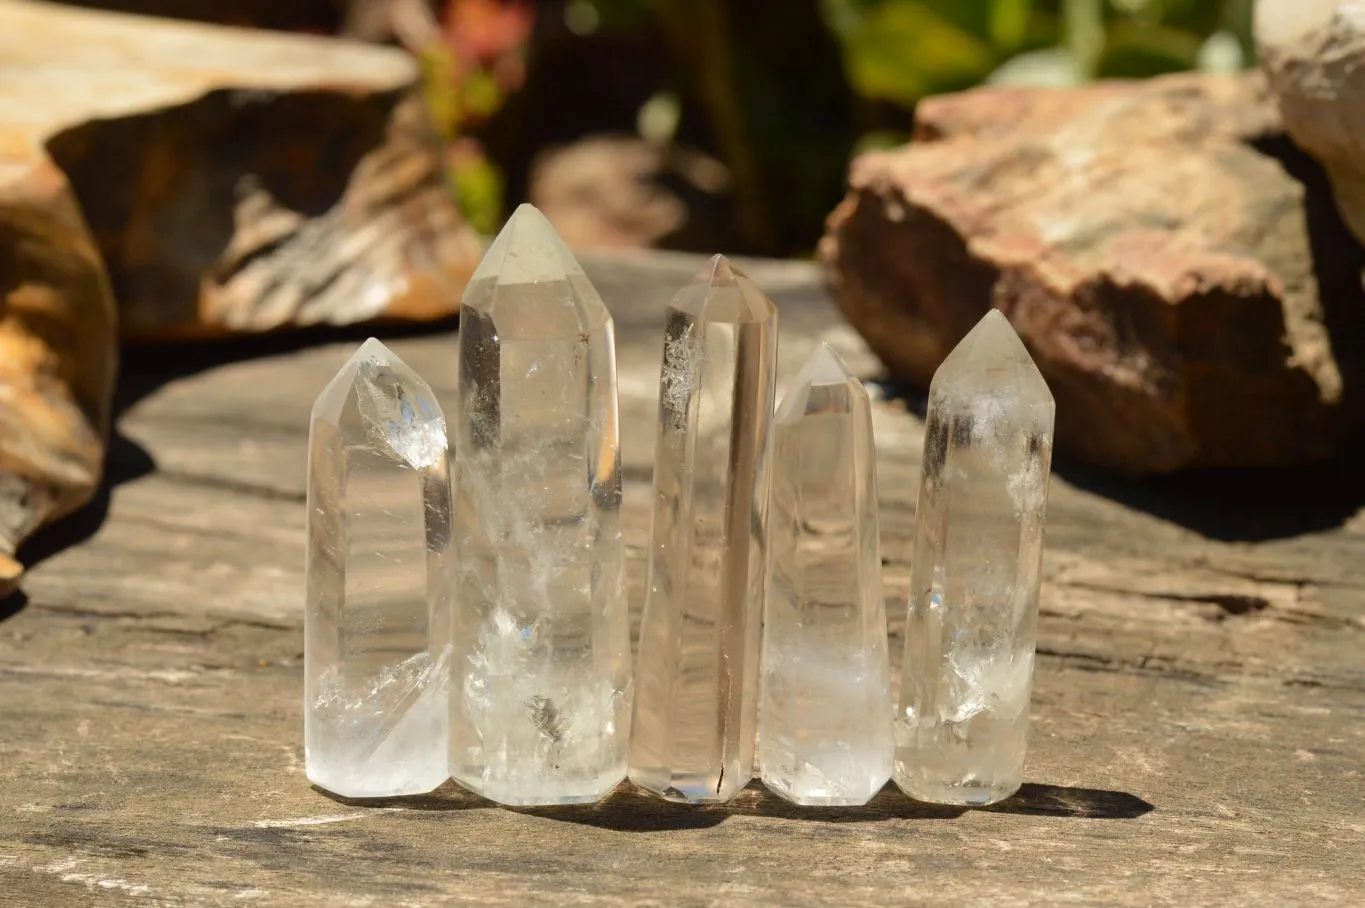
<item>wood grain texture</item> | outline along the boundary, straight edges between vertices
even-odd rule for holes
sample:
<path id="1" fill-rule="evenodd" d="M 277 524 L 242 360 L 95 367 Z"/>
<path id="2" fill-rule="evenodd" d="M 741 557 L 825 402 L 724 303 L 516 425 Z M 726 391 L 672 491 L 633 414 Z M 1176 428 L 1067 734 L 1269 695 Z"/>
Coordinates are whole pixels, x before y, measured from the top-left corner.
<path id="1" fill-rule="evenodd" d="M 313 36 L 271 33 L 75 8 L 32 0 L 0 0 L 0 183 L 26 181 L 54 166 L 64 176 L 97 243 L 118 300 L 122 337 L 140 340 L 211 336 L 373 320 L 420 321 L 451 315 L 480 254 L 480 242 L 459 214 L 446 184 L 443 141 L 426 115 L 417 61 L 397 49 Z"/>
<path id="2" fill-rule="evenodd" d="M 798 810 L 752 786 L 728 807 L 686 809 L 622 789 L 596 808 L 502 810 L 454 789 L 372 805 L 338 801 L 309 787 L 301 768 L 303 494 L 307 414 L 317 391 L 352 351 L 354 337 L 309 348 L 237 347 L 157 368 L 130 354 L 105 521 L 63 528 L 90 538 L 49 555 L 29 573 L 26 602 L 0 628 L 0 903 L 22 905 L 740 905 L 1360 904 L 1365 898 L 1365 578 L 1365 489 L 1358 475 L 1276 474 L 1139 485 L 1109 484 L 1063 464 L 1052 490 L 1028 784 L 1018 797 L 993 809 L 963 811 L 918 805 L 890 789 L 864 809 Z M 656 255 L 590 263 L 590 272 L 618 319 L 631 599 L 639 618 L 662 305 L 701 260 Z M 898 653 L 922 423 L 902 401 L 876 404 L 888 612 Z M 834 311 L 809 265 L 758 262 L 748 270 L 781 309 L 781 382 L 789 380 L 817 339 L 829 339 L 862 375 L 875 376 L 877 363 Z M 393 348 L 451 401 L 456 337 L 446 332 L 389 339 Z M 66 540 L 49 534 L 34 549 L 40 559 Z"/>

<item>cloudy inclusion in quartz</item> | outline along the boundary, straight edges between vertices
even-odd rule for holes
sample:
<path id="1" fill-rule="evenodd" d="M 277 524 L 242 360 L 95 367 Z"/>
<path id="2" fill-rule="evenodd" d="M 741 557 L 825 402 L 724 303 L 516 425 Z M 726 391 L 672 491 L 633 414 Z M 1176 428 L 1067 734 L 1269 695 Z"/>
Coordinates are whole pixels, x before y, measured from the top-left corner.
<path id="1" fill-rule="evenodd" d="M 619 516 L 621 485 L 613 323 L 605 305 L 541 212 L 523 204 L 493 243 L 462 298 L 460 337 L 459 407 L 455 470 L 458 570 L 451 701 L 451 774 L 461 785 L 500 803 L 525 805 L 583 803 L 597 800 L 624 779 L 630 714 L 631 672 Z"/>
<path id="2" fill-rule="evenodd" d="M 376 339 L 367 341 L 319 396 L 311 418 L 308 481 L 305 652 L 305 761 L 308 780 L 336 794 L 352 797 L 381 797 L 429 792 L 447 777 L 450 497 L 445 419 L 428 386 Z"/>
<path id="3" fill-rule="evenodd" d="M 646 601 L 642 618 L 636 696 L 630 754 L 630 778 L 635 784 L 671 800 L 691 802 L 728 801 L 752 779 L 756 722 L 760 620 L 765 584 L 768 437 L 772 416 L 777 330 L 776 308 L 746 276 L 719 255 L 673 300 L 666 312 Z"/>
<path id="4" fill-rule="evenodd" d="M 776 416 L 773 433 L 769 552 L 770 575 L 764 625 L 759 746 L 762 781 L 771 791 L 797 804 L 822 806 L 863 805 L 885 785 L 892 773 L 893 713 L 877 521 L 876 479 L 870 404 L 866 391 L 829 346 L 821 344 L 799 374 Z"/>
<path id="5" fill-rule="evenodd" d="M 971 805 L 995 803 L 1015 792 L 1022 782 L 1035 643 L 1045 507 L 1052 448 L 1055 406 L 1051 393 L 1007 319 L 994 309 L 968 334 L 937 371 L 931 385 L 916 526 L 901 698 L 896 730 L 895 781 L 908 795 L 929 802 Z"/>

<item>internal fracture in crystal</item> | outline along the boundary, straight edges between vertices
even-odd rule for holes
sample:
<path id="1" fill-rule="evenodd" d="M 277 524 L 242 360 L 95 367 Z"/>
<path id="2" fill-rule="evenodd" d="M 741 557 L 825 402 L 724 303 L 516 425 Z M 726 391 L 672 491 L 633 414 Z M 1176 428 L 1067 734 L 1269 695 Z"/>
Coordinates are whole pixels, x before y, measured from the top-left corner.
<path id="1" fill-rule="evenodd" d="M 866 391 L 831 348 L 819 345 L 786 394 L 773 426 L 768 555 L 769 577 L 763 636 L 759 750 L 762 782 L 773 792 L 799 805 L 833 806 L 866 804 L 885 784 L 892 774 L 893 714 L 878 534 L 876 477 L 870 402 Z"/>
<path id="2" fill-rule="evenodd" d="M 929 802 L 971 805 L 990 804 L 1009 796 L 1020 787 L 1026 747 L 1046 501 L 1053 440 L 1055 405 L 1047 385 L 1004 315 L 993 309 L 946 358 L 931 382 L 916 525 L 901 695 L 896 728 L 895 781 L 909 796 Z"/>
<path id="3" fill-rule="evenodd" d="M 616 370 L 612 318 L 582 269 L 538 209 L 523 204 L 513 215 L 480 264 L 462 299 L 455 472 L 458 570 L 451 710 L 451 774 L 457 782 L 497 802 L 524 805 L 595 802 L 624 779 L 630 718 L 631 670 L 619 514 L 621 491 Z"/>
<path id="4" fill-rule="evenodd" d="M 752 779 L 756 722 L 760 620 L 764 595 L 769 441 L 775 378 L 777 312 L 771 301 L 723 256 L 716 256 L 673 300 L 666 311 L 646 600 L 643 613 L 630 758 L 630 779 L 637 785 L 674 801 L 715 802 L 729 800 Z"/>
<path id="5" fill-rule="evenodd" d="M 425 793 L 447 779 L 450 495 L 445 418 L 428 385 L 381 343 L 370 338 L 317 398 L 311 417 L 308 474 L 305 649 L 305 757 L 307 778 L 322 788 L 348 797 L 379 797 Z"/>

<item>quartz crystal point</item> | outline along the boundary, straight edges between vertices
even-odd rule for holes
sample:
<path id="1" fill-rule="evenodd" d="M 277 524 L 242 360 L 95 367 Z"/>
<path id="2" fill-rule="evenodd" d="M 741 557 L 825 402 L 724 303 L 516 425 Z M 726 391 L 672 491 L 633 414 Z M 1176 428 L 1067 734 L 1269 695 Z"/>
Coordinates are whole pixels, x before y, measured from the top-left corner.
<path id="1" fill-rule="evenodd" d="M 1026 745 L 1046 499 L 1053 439 L 1055 405 L 1048 387 L 1005 316 L 992 309 L 948 357 L 931 382 L 916 525 L 901 697 L 896 726 L 895 782 L 919 801 L 980 806 L 1004 799 L 1020 788 Z"/>
<path id="2" fill-rule="evenodd" d="M 461 311 L 456 470 L 457 601 L 451 718 L 451 774 L 458 783 L 492 800 L 517 806 L 595 802 L 625 778 L 631 695 L 630 644 L 619 517 L 621 484 L 613 320 L 580 266 L 537 208 L 523 204 L 496 238 L 464 294 Z"/>
<path id="3" fill-rule="evenodd" d="M 875 466 L 870 404 L 867 392 L 827 344 L 817 348 L 784 399 L 774 422 L 770 505 L 769 582 L 763 637 L 759 750 L 762 782 L 774 793 L 797 804 L 819 806 L 862 805 L 871 799 L 892 776 L 893 714 L 879 548 Z"/>
<path id="4" fill-rule="evenodd" d="M 381 343 L 370 338 L 321 393 L 312 411 L 308 465 L 305 652 L 305 746 L 307 778 L 322 788 L 347 797 L 384 797 L 429 792 L 447 779 L 448 704 L 449 568 L 451 502 L 445 419 L 428 386 Z"/>
<path id="5" fill-rule="evenodd" d="M 756 724 L 760 620 L 764 594 L 769 430 L 774 396 L 777 314 L 771 301 L 724 258 L 717 255 L 694 281 L 675 296 L 666 313 L 646 599 L 642 620 L 629 778 L 636 784 L 673 801 L 714 802 L 729 800 L 752 779 Z"/>

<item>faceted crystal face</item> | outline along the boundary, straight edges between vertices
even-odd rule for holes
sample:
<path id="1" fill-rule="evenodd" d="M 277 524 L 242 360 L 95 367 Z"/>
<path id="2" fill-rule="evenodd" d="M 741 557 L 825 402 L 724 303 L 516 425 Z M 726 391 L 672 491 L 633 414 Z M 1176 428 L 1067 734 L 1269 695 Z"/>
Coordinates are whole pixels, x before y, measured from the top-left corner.
<path id="1" fill-rule="evenodd" d="M 311 419 L 308 488 L 307 602 L 305 632 L 305 743 L 307 776 L 314 784 L 346 797 L 376 797 L 423 793 L 438 787 L 447 778 L 450 496 L 445 419 L 428 386 L 382 344 L 371 338 L 358 351 L 317 399 Z"/>
<path id="2" fill-rule="evenodd" d="M 988 804 L 1009 796 L 1020 786 L 1026 745 L 1047 487 L 1050 471 L 1055 407 L 1051 393 L 1006 318 L 992 310 L 945 360 L 931 383 L 921 486 L 918 503 L 902 687 L 896 732 L 895 782 L 919 800 L 956 804 Z"/>
<path id="3" fill-rule="evenodd" d="M 666 314 L 647 593 L 642 621 L 629 775 L 634 783 L 674 801 L 726 801 L 747 784 L 753 773 L 759 634 L 764 591 L 769 431 L 771 425 L 777 333 L 776 309 L 748 278 L 718 255 L 673 301 Z"/>
<path id="4" fill-rule="evenodd" d="M 771 791 L 799 805 L 864 805 L 892 777 L 893 717 L 878 536 L 875 466 L 870 405 L 866 391 L 827 345 L 819 346 L 784 399 L 773 428 L 769 553 L 770 576 L 764 624 L 759 744 L 762 781 Z"/>
<path id="5" fill-rule="evenodd" d="M 456 460 L 458 578 L 451 720 L 451 775 L 461 784 L 497 802 L 524 805 L 592 802 L 612 790 L 625 776 L 631 690 L 630 655 L 619 516 L 621 484 L 613 322 L 578 264 L 537 209 L 524 205 L 513 215 L 478 269 L 462 301 Z"/>

